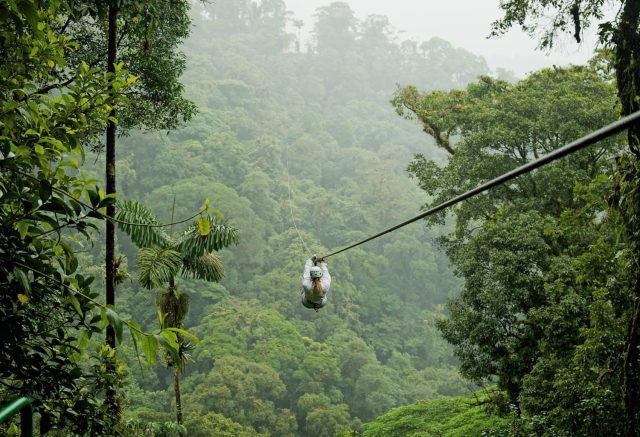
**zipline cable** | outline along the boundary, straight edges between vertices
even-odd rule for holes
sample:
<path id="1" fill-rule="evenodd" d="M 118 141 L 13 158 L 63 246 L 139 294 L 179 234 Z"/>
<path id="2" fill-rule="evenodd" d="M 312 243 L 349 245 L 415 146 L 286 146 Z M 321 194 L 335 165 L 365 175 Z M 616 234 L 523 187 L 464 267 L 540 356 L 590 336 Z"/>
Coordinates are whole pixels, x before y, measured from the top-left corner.
<path id="1" fill-rule="evenodd" d="M 301 235 L 300 231 L 299 231 L 294 217 L 293 204 L 292 191 L 290 183 L 289 166 L 289 155 L 288 151 L 290 146 L 287 143 L 285 150 L 286 170 L 288 191 L 289 201 L 289 205 L 291 220 L 293 224 L 299 238 L 308 254 L 309 254 L 310 256 L 311 252 L 305 242 Z"/>
<path id="2" fill-rule="evenodd" d="M 343 252 L 377 238 L 442 210 L 448 207 L 470 198 L 513 179 L 591 145 L 614 134 L 618 133 L 636 123 L 640 118 L 640 111 L 637 111 L 619 120 L 601 128 L 543 156 L 537 159 L 508 172 L 438 205 L 410 219 L 342 249 L 333 252 L 323 257 L 326 258 Z"/>

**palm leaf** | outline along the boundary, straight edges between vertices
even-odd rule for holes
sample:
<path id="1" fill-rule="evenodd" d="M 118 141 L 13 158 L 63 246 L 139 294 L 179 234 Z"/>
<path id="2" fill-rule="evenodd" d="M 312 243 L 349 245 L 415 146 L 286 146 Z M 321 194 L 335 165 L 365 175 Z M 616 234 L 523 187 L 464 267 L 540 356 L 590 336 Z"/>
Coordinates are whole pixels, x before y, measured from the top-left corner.
<path id="1" fill-rule="evenodd" d="M 156 227 L 159 223 L 153 214 L 145 206 L 138 202 L 129 200 L 117 204 L 115 217 L 118 221 L 118 227 L 129 236 L 135 245 L 140 248 L 145 248 L 155 246 L 167 247 L 170 243 L 169 237 L 160 227 Z"/>
<path id="2" fill-rule="evenodd" d="M 201 236 L 195 224 L 191 226 L 178 238 L 177 243 L 174 248 L 181 253 L 185 259 L 194 259 L 229 246 L 233 244 L 237 245 L 239 241 L 239 234 L 236 228 L 229 225 L 227 221 L 217 217 L 206 216 L 206 220 L 210 223 L 210 233 L 206 236 Z"/>
<path id="3" fill-rule="evenodd" d="M 183 259 L 182 276 L 190 278 L 200 279 L 212 282 L 218 282 L 224 277 L 224 266 L 221 258 L 212 253 L 209 253 L 197 258 L 187 258 Z"/>
<path id="4" fill-rule="evenodd" d="M 180 253 L 170 248 L 163 248 L 155 246 L 140 249 L 138 255 L 138 265 L 139 281 L 144 287 L 149 288 L 160 287 L 169 282 L 175 277 L 182 265 L 182 258 Z"/>

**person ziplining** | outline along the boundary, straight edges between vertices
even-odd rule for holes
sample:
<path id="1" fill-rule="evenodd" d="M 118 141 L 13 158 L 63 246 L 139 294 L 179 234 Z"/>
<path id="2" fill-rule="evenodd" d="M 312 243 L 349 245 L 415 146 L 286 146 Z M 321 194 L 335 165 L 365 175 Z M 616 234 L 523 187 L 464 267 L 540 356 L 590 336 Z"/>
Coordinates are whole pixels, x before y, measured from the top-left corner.
<path id="1" fill-rule="evenodd" d="M 306 260 L 303 272 L 301 300 L 303 305 L 307 308 L 313 309 L 317 312 L 318 310 L 326 305 L 328 299 L 328 295 L 331 282 L 331 277 L 328 270 L 327 264 L 323 258 L 317 258 L 314 254 L 313 259 Z"/>
<path id="2" fill-rule="evenodd" d="M 302 304 L 306 307 L 317 310 L 326 305 L 328 298 L 328 293 L 331 280 L 325 259 L 329 257 L 346 251 L 445 209 L 462 201 L 480 194 L 504 183 L 591 145 L 603 139 L 620 132 L 625 129 L 640 121 L 640 110 L 618 120 L 549 153 L 486 182 L 466 192 L 441 203 L 418 215 L 401 223 L 348 246 L 318 258 L 314 254 L 313 258 L 306 261 L 303 276 Z M 297 233 L 304 246 L 308 249 L 299 232 Z M 289 185 L 289 192 L 291 197 L 291 190 Z M 319 261 L 321 266 L 316 266 Z"/>

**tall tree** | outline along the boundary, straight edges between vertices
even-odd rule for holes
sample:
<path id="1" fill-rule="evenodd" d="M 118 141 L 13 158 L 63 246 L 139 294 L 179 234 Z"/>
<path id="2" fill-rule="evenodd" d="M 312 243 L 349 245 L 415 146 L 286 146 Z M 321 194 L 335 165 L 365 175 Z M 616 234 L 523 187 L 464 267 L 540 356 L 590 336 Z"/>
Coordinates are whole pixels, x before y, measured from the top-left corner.
<path id="1" fill-rule="evenodd" d="M 85 277 L 77 271 L 78 261 L 74 248 L 80 235 L 90 239 L 91 217 L 102 217 L 97 211 L 114 200 L 100 194 L 98 188 L 78 176 L 79 163 L 84 157 L 84 145 L 95 139 L 108 123 L 110 110 L 114 103 L 110 90 L 116 87 L 126 89 L 127 81 L 122 71 L 107 76 L 85 63 L 67 64 L 69 53 L 76 49 L 75 42 L 66 35 L 61 24 L 73 11 L 59 2 L 21 1 L 0 4 L 0 51 L 4 60 L 0 69 L 0 104 L 3 108 L 0 123 L 0 255 L 2 267 L 0 274 L 0 329 L 3 333 L 0 351 L 1 397 L 22 395 L 31 397 L 41 417 L 41 432 L 46 432 L 50 427 L 65 428 L 70 432 L 106 433 L 117 423 L 117 416 L 101 399 L 105 389 L 119 384 L 122 378 L 113 364 L 112 348 L 103 347 L 100 352 L 100 362 L 90 367 L 81 366 L 80 361 L 92 332 L 102 332 L 102 317 L 90 320 L 96 308 L 95 296 L 89 288 L 93 278 Z"/>
<path id="2" fill-rule="evenodd" d="M 324 84 L 326 98 L 332 97 L 336 98 L 345 93 L 352 92 L 353 88 L 358 86 L 358 69 L 354 68 L 356 56 L 357 21 L 352 10 L 346 2 L 334 2 L 318 9 L 315 15 L 316 22 L 312 32 L 314 44 L 312 49 L 318 54 L 318 61 L 315 67 L 320 71 Z"/>
<path id="3" fill-rule="evenodd" d="M 142 2 L 123 0 L 113 0 L 108 2 L 95 1 L 76 5 L 76 10 L 69 15 L 65 31 L 82 44 L 83 50 L 70 54 L 70 64 L 85 62 L 96 68 L 101 68 L 113 75 L 117 70 L 124 69 L 138 78 L 130 89 L 112 88 L 114 100 L 105 137 L 105 177 L 107 194 L 116 194 L 116 144 L 118 128 L 122 136 L 133 128 L 152 129 L 171 129 L 194 116 L 196 106 L 182 97 L 183 86 L 178 80 L 185 67 L 185 58 L 176 48 L 188 36 L 190 23 L 188 15 L 189 2 L 161 0 Z M 115 243 L 115 228 L 112 221 L 107 221 L 106 228 L 105 283 L 107 305 L 115 305 L 116 250 Z M 108 342 L 115 347 L 115 337 L 113 331 L 107 331 Z M 109 218 L 115 216 L 115 205 L 110 205 L 106 213 Z"/>
<path id="4" fill-rule="evenodd" d="M 116 141 L 118 124 L 123 134 L 134 127 L 152 129 L 169 129 L 190 118 L 195 112 L 194 105 L 181 97 L 182 86 L 177 79 L 184 68 L 184 57 L 176 50 L 179 43 L 188 35 L 190 22 L 188 17 L 189 3 L 185 1 L 158 0 L 143 2 L 124 0 L 111 0 L 107 2 L 95 1 L 75 5 L 78 9 L 69 15 L 65 28 L 76 39 L 82 42 L 83 50 L 70 57 L 71 62 L 85 62 L 94 67 L 102 67 L 111 75 L 123 67 L 137 77 L 136 86 L 131 90 L 113 87 L 111 91 L 114 99 L 105 133 L 105 178 L 107 195 L 116 195 Z M 117 269 L 115 233 L 115 226 L 112 220 L 106 222 L 105 245 L 105 292 L 107 305 L 115 307 L 115 296 Z M 115 349 L 116 335 L 112 328 L 108 326 L 106 337 L 109 345 Z M 105 215 L 110 218 L 115 216 L 116 204 L 109 204 Z M 112 396 L 108 396 L 115 409 L 118 409 Z"/>
<path id="5" fill-rule="evenodd" d="M 633 0 L 620 0 L 609 2 L 598 0 L 564 0 L 553 2 L 542 0 L 529 1 L 521 0 L 511 0 L 499 3 L 505 15 L 493 24 L 493 34 L 499 35 L 516 25 L 533 34 L 544 25 L 540 46 L 544 48 L 552 47 L 558 34 L 570 32 L 577 42 L 581 41 L 584 31 L 597 23 L 600 41 L 605 45 L 613 48 L 617 90 L 623 116 L 640 110 L 640 2 Z M 633 246 L 634 262 L 637 272 L 635 284 L 629 291 L 632 314 L 630 318 L 625 350 L 622 354 L 624 371 L 622 383 L 624 387 L 626 414 L 626 436 L 636 436 L 640 430 L 640 237 L 637 231 L 638 213 L 638 204 L 636 196 L 640 182 L 640 125 L 634 125 L 628 131 L 627 139 L 631 155 L 619 159 L 617 195 L 615 207 L 622 213 L 622 218 L 626 223 L 626 232 Z M 619 12 L 608 21 L 605 7 L 610 5 Z"/>
<path id="6" fill-rule="evenodd" d="M 213 217 L 201 218 L 178 237 L 173 239 L 172 232 L 168 235 L 158 226 L 158 222 L 149 210 L 137 202 L 126 202 L 121 204 L 117 216 L 122 230 L 128 234 L 139 249 L 138 260 L 138 272 L 140 283 L 147 288 L 165 288 L 157 297 L 157 302 L 162 328 L 182 328 L 188 309 L 189 299 L 187 294 L 179 290 L 175 280 L 177 275 L 213 282 L 220 281 L 224 274 L 222 259 L 213 252 L 238 242 L 239 238 L 237 230 L 218 218 Z M 178 355 L 182 363 L 175 362 L 175 357 L 167 355 L 167 362 L 174 372 L 174 392 L 176 404 L 176 419 L 178 424 L 182 424 L 182 408 L 180 392 L 180 372 L 186 362 L 191 343 L 182 336 L 178 336 Z"/>
<path id="7" fill-rule="evenodd" d="M 105 298 L 106 304 L 115 307 L 116 265 L 115 260 L 115 226 L 112 220 L 108 220 L 106 224 L 105 241 Z M 116 156 L 115 152 L 116 140 L 116 105 L 110 110 L 110 119 L 106 128 L 105 142 L 106 158 L 105 171 L 106 193 L 111 196 L 116 194 L 116 170 L 115 166 Z M 108 6 L 107 17 L 107 73 L 115 74 L 117 49 L 117 6 L 111 1 Z M 114 349 L 116 345 L 115 332 L 112 327 L 108 327 L 106 339 L 108 344 Z M 115 207 L 112 203 L 106 210 L 106 214 L 109 219 L 115 217 Z M 116 89 L 112 88 L 113 97 L 117 95 Z"/>
<path id="8" fill-rule="evenodd" d="M 556 259 L 566 252 L 575 254 L 588 249 L 588 241 L 565 241 L 549 231 L 565 212 L 583 207 L 584 199 L 574 196 L 574 187 L 588 184 L 606 168 L 606 159 L 616 152 L 616 140 L 610 139 L 596 147 L 586 150 L 459 205 L 455 210 L 456 231 L 442 241 L 459 274 L 466 280 L 462 295 L 449 302 L 450 317 L 439 325 L 446 339 L 454 345 L 464 375 L 479 383 L 497 376 L 498 385 L 508 393 L 510 402 L 519 405 L 523 382 L 537 364 L 550 332 L 542 321 L 541 312 L 555 303 L 548 293 L 548 277 L 558 266 Z M 603 121 L 615 119 L 613 86 L 607 79 L 589 67 L 573 67 L 566 69 L 547 69 L 530 75 L 526 80 L 513 84 L 485 77 L 461 91 L 419 93 L 415 87 L 405 87 L 398 92 L 393 101 L 400 114 L 417 118 L 423 128 L 449 156 L 446 166 L 441 166 L 418 154 L 409 167 L 410 172 L 433 198 L 427 208 L 551 151 L 601 126 Z M 570 351 L 580 342 L 575 334 L 562 331 L 569 339 Z M 574 321 L 579 327 L 588 323 L 584 311 Z M 444 214 L 431 220 L 437 222 L 444 220 Z"/>

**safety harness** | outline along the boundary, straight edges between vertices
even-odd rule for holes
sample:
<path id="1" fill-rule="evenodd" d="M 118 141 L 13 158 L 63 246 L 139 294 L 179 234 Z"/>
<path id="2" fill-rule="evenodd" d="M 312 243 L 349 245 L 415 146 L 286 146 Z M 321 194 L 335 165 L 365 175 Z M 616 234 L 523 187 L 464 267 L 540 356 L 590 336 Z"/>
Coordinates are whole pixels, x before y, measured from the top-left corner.
<path id="1" fill-rule="evenodd" d="M 318 306 L 318 304 L 314 302 L 310 302 L 313 304 L 313 310 L 314 308 L 315 312 L 319 312 L 319 310 L 321 307 L 322 306 Z M 317 255 L 313 255 L 312 259 L 314 266 L 317 266 Z"/>

